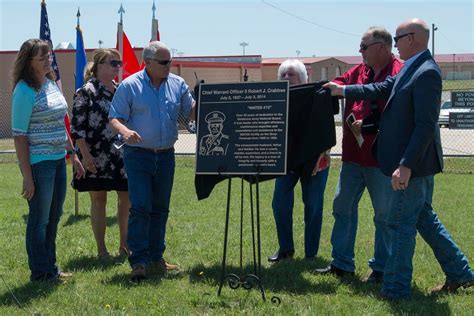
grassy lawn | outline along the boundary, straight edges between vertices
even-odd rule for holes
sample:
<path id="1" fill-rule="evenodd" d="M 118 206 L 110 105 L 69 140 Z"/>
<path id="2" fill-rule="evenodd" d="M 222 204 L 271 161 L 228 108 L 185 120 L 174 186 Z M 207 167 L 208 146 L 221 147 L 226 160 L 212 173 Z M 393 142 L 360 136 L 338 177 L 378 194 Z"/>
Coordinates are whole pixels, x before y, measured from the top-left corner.
<path id="1" fill-rule="evenodd" d="M 127 263 L 118 259 L 102 262 L 95 258 L 96 251 L 88 213 L 89 203 L 87 194 L 80 194 L 80 216 L 74 216 L 74 193 L 69 189 L 57 240 L 58 263 L 64 270 L 74 272 L 73 281 L 57 286 L 29 283 L 29 273 L 24 242 L 27 205 L 20 195 L 21 180 L 17 166 L 12 163 L 0 163 L 0 239 L 4 248 L 0 266 L 0 315 L 33 314 L 69 315 L 178 314 L 335 314 L 340 315 L 417 314 L 430 315 L 471 314 L 474 309 L 474 289 L 462 290 L 458 295 L 429 296 L 429 288 L 444 282 L 444 276 L 429 247 L 419 237 L 414 260 L 413 288 L 414 294 L 412 301 L 394 303 L 386 302 L 377 298 L 379 286 L 365 285 L 360 280 L 368 273 L 367 260 L 372 257 L 374 228 L 372 220 L 373 213 L 367 194 L 363 196 L 359 211 L 359 229 L 356 244 L 357 277 L 343 282 L 331 276 L 317 276 L 310 273 L 312 269 L 327 265 L 331 258 L 330 235 L 333 223 L 331 204 L 339 168 L 337 159 L 332 167 L 327 187 L 320 249 L 317 259 L 310 261 L 304 260 L 301 193 L 298 186 L 294 219 L 296 255 L 294 259 L 274 265 L 267 264 L 266 257 L 278 248 L 271 206 L 273 181 L 261 183 L 260 190 L 263 282 L 268 300 L 263 302 L 257 290 L 231 289 L 227 286 L 223 288 L 221 296 L 217 296 L 220 275 L 225 215 L 226 183 L 221 183 L 207 200 L 197 202 L 194 191 L 194 166 L 193 157 L 178 158 L 167 236 L 167 248 L 165 256 L 169 261 L 180 265 L 182 273 L 177 276 L 153 277 L 139 284 L 129 282 L 130 269 Z M 436 176 L 436 189 L 433 203 L 442 220 L 470 260 L 474 264 L 474 217 L 472 213 L 474 179 L 472 175 L 444 174 Z M 228 260 L 230 272 L 238 273 L 239 198 L 240 182 L 234 178 Z M 108 209 L 108 225 L 107 240 L 109 251 L 116 253 L 118 249 L 118 229 L 114 214 L 115 197 L 111 193 Z M 244 229 L 245 235 L 244 270 L 251 271 L 251 239 L 249 235 L 250 221 L 247 210 Z M 24 307 L 21 311 L 11 297 L 9 290 L 13 292 Z M 268 301 L 274 295 L 283 301 L 278 307 Z"/>
<path id="2" fill-rule="evenodd" d="M 14 150 L 14 145 L 13 138 L 0 138 L 0 151 L 7 150 Z"/>
<path id="3" fill-rule="evenodd" d="M 474 80 L 443 80 L 443 90 L 474 90 Z"/>

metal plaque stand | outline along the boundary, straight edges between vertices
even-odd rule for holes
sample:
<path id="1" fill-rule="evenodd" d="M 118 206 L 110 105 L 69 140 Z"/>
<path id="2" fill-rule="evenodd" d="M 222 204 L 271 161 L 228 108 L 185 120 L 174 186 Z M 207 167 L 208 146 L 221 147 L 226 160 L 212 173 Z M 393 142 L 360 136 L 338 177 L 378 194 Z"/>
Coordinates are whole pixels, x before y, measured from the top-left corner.
<path id="1" fill-rule="evenodd" d="M 260 290 L 263 301 L 266 301 L 265 291 L 262 282 L 261 255 L 260 219 L 259 194 L 259 168 L 256 168 L 257 172 L 249 176 L 255 177 L 255 215 L 254 212 L 253 184 L 249 183 L 250 195 L 250 209 L 251 229 L 253 264 L 253 273 L 244 274 L 243 263 L 243 231 L 244 209 L 244 177 L 241 175 L 240 210 L 240 226 L 239 263 L 239 274 L 231 273 L 227 273 L 226 263 L 230 213 L 232 178 L 228 175 L 228 180 L 227 203 L 225 225 L 221 278 L 218 291 L 218 295 L 220 295 L 224 284 L 226 280 L 231 289 L 237 289 L 242 286 L 245 290 L 250 290 L 257 286 Z M 273 297 L 271 301 L 277 304 L 281 302 L 279 298 Z"/>

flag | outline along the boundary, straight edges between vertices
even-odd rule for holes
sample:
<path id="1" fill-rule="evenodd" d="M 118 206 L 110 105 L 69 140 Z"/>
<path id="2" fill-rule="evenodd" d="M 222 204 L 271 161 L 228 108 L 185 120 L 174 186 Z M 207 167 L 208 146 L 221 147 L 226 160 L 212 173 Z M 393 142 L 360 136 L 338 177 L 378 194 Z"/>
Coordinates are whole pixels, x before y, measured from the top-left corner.
<path id="1" fill-rule="evenodd" d="M 55 53 L 53 49 L 53 43 L 52 45 L 50 26 L 49 26 L 47 10 L 45 1 L 43 0 L 41 4 L 41 8 L 40 29 L 40 33 L 39 38 L 46 41 L 50 43 L 50 45 L 52 52 L 52 67 L 55 73 L 56 77 L 56 81 L 62 92 L 62 89 L 60 81 L 60 75 Z"/>
<path id="2" fill-rule="evenodd" d="M 81 87 L 84 83 L 84 70 L 87 63 L 87 60 L 84 47 L 83 36 L 82 31 L 79 25 L 77 25 L 76 28 L 76 57 L 75 88 L 76 90 Z"/>
<path id="3" fill-rule="evenodd" d="M 122 58 L 123 63 L 121 68 L 122 72 L 121 78 L 119 78 L 119 82 L 120 81 L 127 78 L 127 77 L 140 70 L 140 65 L 133 49 L 120 23 L 119 22 L 117 37 L 117 43 L 116 48 L 121 52 Z"/>
<path id="4" fill-rule="evenodd" d="M 58 67 L 55 53 L 53 49 L 53 44 L 52 44 L 50 27 L 48 17 L 45 0 L 42 0 L 41 5 L 40 29 L 39 39 L 46 41 L 50 43 L 52 58 L 52 63 L 51 65 L 55 73 L 56 77 L 56 82 L 59 88 L 62 92 L 61 80 L 60 79 L 59 67 Z M 64 120 L 67 132 L 70 136 L 70 122 L 69 115 L 66 113 Z"/>
<path id="5" fill-rule="evenodd" d="M 84 83 L 84 70 L 87 63 L 87 60 L 84 47 L 83 35 L 80 26 L 80 12 L 79 7 L 76 16 L 77 16 L 76 37 L 76 58 L 75 81 L 75 90 L 79 89 Z"/>
<path id="6" fill-rule="evenodd" d="M 160 41 L 160 34 L 159 29 L 158 20 L 154 18 L 152 18 L 152 26 L 151 37 L 151 41 Z"/>

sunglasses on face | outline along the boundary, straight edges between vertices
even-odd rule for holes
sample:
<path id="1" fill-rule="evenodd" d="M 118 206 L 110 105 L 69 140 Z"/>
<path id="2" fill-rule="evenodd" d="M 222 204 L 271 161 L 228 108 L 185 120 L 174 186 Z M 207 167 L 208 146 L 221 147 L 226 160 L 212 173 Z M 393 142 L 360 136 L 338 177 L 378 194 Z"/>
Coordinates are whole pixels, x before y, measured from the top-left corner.
<path id="1" fill-rule="evenodd" d="M 408 35 L 412 35 L 416 33 L 414 32 L 409 32 L 411 33 L 407 33 L 397 36 L 393 37 L 395 44 L 402 38 L 408 36 Z"/>
<path id="2" fill-rule="evenodd" d="M 166 66 L 172 63 L 172 59 L 166 60 L 160 60 L 152 58 L 149 59 L 156 61 L 159 64 L 165 66 Z"/>
<path id="3" fill-rule="evenodd" d="M 361 43 L 360 45 L 360 49 L 361 51 L 365 51 L 370 47 L 376 44 L 382 43 L 380 42 L 373 42 L 375 43 L 367 44 Z"/>
<path id="4" fill-rule="evenodd" d="M 122 65 L 122 61 L 120 60 L 112 60 L 108 62 L 102 62 L 102 64 L 107 64 L 105 63 L 109 64 L 113 67 L 121 67 Z"/>

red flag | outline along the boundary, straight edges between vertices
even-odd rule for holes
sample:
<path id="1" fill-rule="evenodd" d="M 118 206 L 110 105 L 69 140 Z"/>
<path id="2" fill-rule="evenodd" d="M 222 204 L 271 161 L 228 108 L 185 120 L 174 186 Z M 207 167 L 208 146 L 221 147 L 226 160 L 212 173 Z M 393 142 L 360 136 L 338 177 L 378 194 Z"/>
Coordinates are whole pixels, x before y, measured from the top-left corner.
<path id="1" fill-rule="evenodd" d="M 136 72 L 140 70 L 140 65 L 133 49 L 125 33 L 122 30 L 122 41 L 123 45 L 122 58 L 123 63 L 122 70 L 122 80 L 126 78 Z M 117 43 L 116 48 L 119 49 L 119 36 L 117 33 Z"/>

